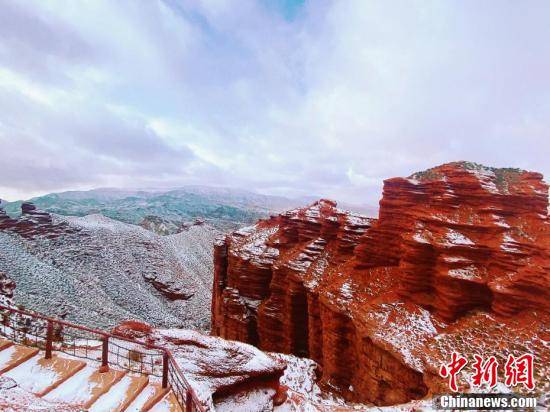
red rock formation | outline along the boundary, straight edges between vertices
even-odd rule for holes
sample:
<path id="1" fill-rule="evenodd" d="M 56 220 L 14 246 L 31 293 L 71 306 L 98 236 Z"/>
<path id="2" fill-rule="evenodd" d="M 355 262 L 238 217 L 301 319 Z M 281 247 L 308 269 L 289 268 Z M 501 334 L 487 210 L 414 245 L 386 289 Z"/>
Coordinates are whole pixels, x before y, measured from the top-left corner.
<path id="1" fill-rule="evenodd" d="M 119 336 L 131 339 L 141 339 L 149 337 L 153 331 L 153 328 L 148 324 L 144 322 L 135 320 L 128 320 L 121 323 L 114 328 L 113 327 L 112 333 Z"/>
<path id="2" fill-rule="evenodd" d="M 31 239 L 37 237 L 44 237 L 53 239 L 65 234 L 75 233 L 75 229 L 71 228 L 65 223 L 54 223 L 50 214 L 44 211 L 39 210 L 32 203 L 22 203 L 21 208 L 22 212 L 20 217 L 17 219 L 10 218 L 0 207 L 0 231 L 12 232 L 18 234 L 23 237 Z"/>
<path id="3" fill-rule="evenodd" d="M 9 217 L 4 210 L 0 208 L 0 230 L 6 230 L 14 227 L 17 222 L 16 220 Z"/>
<path id="4" fill-rule="evenodd" d="M 11 279 L 4 273 L 0 271 L 0 304 L 6 306 L 14 306 L 12 297 L 13 299 L 14 290 L 16 286 L 15 282 Z"/>
<path id="5" fill-rule="evenodd" d="M 215 267 L 212 308 L 212 334 L 251 343 L 263 349 L 310 357 L 322 365 L 322 383 L 354 401 L 368 401 L 384 405 L 406 402 L 440 389 L 443 382 L 437 375 L 438 368 L 452 350 L 461 350 L 466 354 L 481 350 L 498 356 L 530 350 L 537 354 L 538 374 L 543 373 L 550 355 L 541 343 L 549 313 L 550 233 L 548 219 L 548 189 L 540 174 L 511 169 L 494 169 L 471 163 L 462 162 L 443 165 L 408 177 L 385 180 L 378 221 L 337 210 L 334 202 L 322 200 L 307 208 L 290 211 L 229 235 L 215 245 Z M 501 340 L 498 355 L 490 344 L 496 336 L 486 334 L 491 329 Z M 460 335 L 470 335 L 472 340 L 461 345 Z"/>
<path id="6" fill-rule="evenodd" d="M 167 298 L 173 301 L 178 300 L 188 300 L 194 295 L 195 291 L 184 288 L 180 285 L 179 285 L 174 281 L 159 280 L 155 275 L 155 273 L 147 273 L 142 276 L 149 282 L 161 293 Z"/>
<path id="7" fill-rule="evenodd" d="M 274 400 L 279 403 L 284 392 L 279 387 L 279 380 L 285 370 L 285 364 L 262 352 L 253 346 L 238 342 L 232 342 L 184 329 L 155 329 L 140 321 L 126 321 L 113 329 L 113 333 L 121 336 L 141 339 L 147 343 L 161 346 L 170 350 L 183 373 L 203 403 L 212 406 L 212 410 L 216 409 L 219 403 L 223 403 L 226 410 L 250 410 L 230 406 L 247 397 L 253 395 L 256 408 L 258 402 L 273 405 Z M 257 408 L 251 410 L 265 410 L 262 408 Z"/>
<path id="8" fill-rule="evenodd" d="M 5 273 L 1 272 L 0 273 L 0 295 L 4 296 L 11 299 L 13 296 L 14 290 L 16 286 L 14 281 L 9 278 Z"/>

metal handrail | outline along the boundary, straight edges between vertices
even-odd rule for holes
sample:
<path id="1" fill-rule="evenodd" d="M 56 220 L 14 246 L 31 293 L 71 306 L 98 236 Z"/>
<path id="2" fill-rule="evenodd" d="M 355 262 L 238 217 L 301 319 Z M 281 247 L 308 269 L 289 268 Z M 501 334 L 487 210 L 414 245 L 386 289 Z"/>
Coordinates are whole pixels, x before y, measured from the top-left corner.
<path id="1" fill-rule="evenodd" d="M 0 312 L 7 312 L 45 321 L 46 331 L 44 336 L 23 331 L 12 328 L 13 332 L 19 332 L 24 334 L 23 343 L 29 346 L 37 346 L 44 349 L 46 359 L 51 358 L 53 350 L 64 351 L 62 346 L 58 349 L 54 348 L 55 339 L 62 338 L 64 334 L 64 328 L 75 329 L 100 337 L 102 357 L 101 356 L 102 371 L 107 371 L 111 362 L 124 369 L 137 372 L 129 366 L 119 363 L 119 352 L 116 352 L 118 362 L 109 361 L 110 345 L 127 350 L 128 354 L 125 358 L 130 358 L 131 349 L 122 347 L 114 343 L 109 343 L 110 339 L 124 341 L 142 347 L 147 350 L 157 350 L 162 357 L 162 388 L 170 386 L 178 402 L 184 411 L 193 411 L 206 412 L 209 408 L 203 404 L 181 370 L 170 350 L 161 346 L 117 335 L 107 332 L 78 325 L 62 320 L 50 317 L 37 313 L 0 305 Z M 88 346 L 83 354 L 76 355 L 76 342 L 73 349 L 75 356 L 97 361 L 96 357 L 88 354 Z M 151 356 L 151 365 L 150 374 L 160 376 L 155 374 L 152 356 L 149 352 L 143 352 Z M 27 335 L 35 337 L 34 345 Z M 0 334 L 7 336 L 4 329 L 0 329 Z M 57 330 L 58 334 L 55 334 L 55 326 L 58 326 Z M 143 363 L 140 370 L 143 372 Z M 43 339 L 42 343 L 38 339 Z"/>

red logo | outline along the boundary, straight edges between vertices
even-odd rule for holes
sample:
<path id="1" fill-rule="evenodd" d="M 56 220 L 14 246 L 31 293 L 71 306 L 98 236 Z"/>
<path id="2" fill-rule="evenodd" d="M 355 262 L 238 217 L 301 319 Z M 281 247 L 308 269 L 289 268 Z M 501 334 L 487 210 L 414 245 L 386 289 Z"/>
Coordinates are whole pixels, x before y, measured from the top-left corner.
<path id="1" fill-rule="evenodd" d="M 452 391 L 457 392 L 458 388 L 456 382 L 456 376 L 466 365 L 468 363 L 467 359 L 461 356 L 455 352 L 452 353 L 451 361 L 447 364 L 442 365 L 439 372 L 443 378 L 449 378 L 449 386 Z"/>
<path id="2" fill-rule="evenodd" d="M 525 354 L 517 358 L 512 355 L 509 355 L 505 367 L 505 384 L 508 386 L 515 386 L 521 383 L 530 390 L 534 389 L 533 373 L 534 357 L 532 354 Z"/>
<path id="3" fill-rule="evenodd" d="M 492 356 L 485 362 L 483 362 L 483 358 L 478 355 L 474 355 L 475 361 L 473 365 L 475 372 L 472 376 L 472 382 L 473 386 L 480 387 L 483 383 L 487 383 L 490 389 L 496 386 L 498 377 L 497 374 L 498 366 L 498 362 L 496 358 Z"/>
<path id="4" fill-rule="evenodd" d="M 534 389 L 534 355 L 530 354 L 526 354 L 516 357 L 510 354 L 504 368 L 505 385 L 509 387 L 516 386 L 521 383 L 529 390 Z M 474 373 L 471 376 L 472 386 L 477 387 L 487 384 L 489 388 L 493 388 L 497 385 L 499 364 L 495 356 L 491 356 L 485 360 L 480 355 L 474 355 L 475 360 L 473 364 Z M 458 392 L 457 375 L 467 365 L 468 360 L 456 352 L 452 352 L 450 363 L 442 364 L 439 371 L 440 376 L 449 380 L 449 388 L 454 392 Z"/>

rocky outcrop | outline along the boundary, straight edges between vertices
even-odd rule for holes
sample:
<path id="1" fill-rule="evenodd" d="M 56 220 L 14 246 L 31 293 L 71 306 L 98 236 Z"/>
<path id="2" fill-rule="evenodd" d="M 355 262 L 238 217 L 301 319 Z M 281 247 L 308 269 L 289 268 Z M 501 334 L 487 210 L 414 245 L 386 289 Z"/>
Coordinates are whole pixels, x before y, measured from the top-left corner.
<path id="1" fill-rule="evenodd" d="M 9 307 L 13 306 L 13 302 L 12 297 L 13 299 L 14 290 L 16 286 L 15 282 L 11 279 L 4 273 L 0 271 L 0 305 L 8 306 Z"/>
<path id="2" fill-rule="evenodd" d="M 16 233 L 25 238 L 32 239 L 36 237 L 43 237 L 53 239 L 63 235 L 76 233 L 75 229 L 70 227 L 63 222 L 59 223 L 54 223 L 52 217 L 49 213 L 39 210 L 31 203 L 22 203 L 21 208 L 21 216 L 16 219 L 12 218 L 6 214 L 4 210 L 0 209 L 0 231 L 3 231 Z"/>
<path id="3" fill-rule="evenodd" d="M 546 307 L 548 302 L 547 275 L 550 263 L 548 252 L 549 236 L 547 219 L 548 189 L 540 174 L 510 169 L 493 169 L 469 163 L 455 163 L 436 168 L 404 178 L 389 179 L 385 182 L 379 220 L 376 226 L 357 249 L 358 267 L 396 266 L 400 269 L 398 291 L 402 296 L 425 307 L 430 307 L 447 320 L 454 320 L 467 311 L 477 307 L 489 309 L 498 314 L 512 315 L 526 309 Z M 386 242 L 389 235 L 392 243 Z"/>
<path id="4" fill-rule="evenodd" d="M 0 295 L 4 296 L 8 298 L 13 298 L 13 296 L 14 290 L 16 286 L 14 281 L 7 277 L 5 273 L 1 272 L 0 273 Z"/>
<path id="5" fill-rule="evenodd" d="M 0 208 L 0 230 L 8 230 L 13 228 L 16 226 L 17 220 L 13 219 L 9 216 L 8 216 L 4 210 Z"/>
<path id="6" fill-rule="evenodd" d="M 485 353 L 502 357 L 510 353 L 531 351 L 537 354 L 538 374 L 543 373 L 550 357 L 542 342 L 549 311 L 550 243 L 548 217 L 548 186 L 543 182 L 541 174 L 513 169 L 496 169 L 466 162 L 443 165 L 405 178 L 386 179 L 378 219 L 369 219 L 339 210 L 334 202 L 322 200 L 306 208 L 293 210 L 233 233 L 217 242 L 214 253 L 215 265 L 212 308 L 212 334 L 251 343 L 263 349 L 309 357 L 322 365 L 322 383 L 353 401 L 367 401 L 382 405 L 402 403 L 441 389 L 442 381 L 436 372 L 452 351 L 460 349 L 464 353 Z M 489 329 L 502 339 L 496 354 Z M 462 335 L 470 336 L 472 340 L 463 342 Z"/>
<path id="7" fill-rule="evenodd" d="M 273 400 L 279 388 L 279 380 L 285 370 L 285 363 L 264 353 L 253 346 L 238 342 L 232 342 L 184 329 L 156 329 L 142 322 L 134 321 L 126 321 L 113 329 L 113 333 L 117 335 L 140 340 L 169 349 L 189 383 L 193 387 L 201 401 L 215 410 L 223 403 L 223 410 L 273 410 Z M 251 397 L 255 408 L 242 408 L 243 398 Z M 265 404 L 266 409 L 258 406 Z"/>
<path id="8" fill-rule="evenodd" d="M 157 273 L 153 272 L 154 273 L 144 273 L 143 276 L 152 286 L 164 296 L 171 301 L 182 300 L 187 300 L 191 298 L 195 294 L 195 290 L 190 288 L 185 285 L 182 285 L 179 279 L 160 280 Z"/>

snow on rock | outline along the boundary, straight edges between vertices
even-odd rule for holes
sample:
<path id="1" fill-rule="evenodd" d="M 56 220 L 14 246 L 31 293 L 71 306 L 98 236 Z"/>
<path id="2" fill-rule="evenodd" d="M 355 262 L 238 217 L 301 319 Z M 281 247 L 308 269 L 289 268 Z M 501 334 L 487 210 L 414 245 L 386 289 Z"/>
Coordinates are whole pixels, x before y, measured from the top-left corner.
<path id="1" fill-rule="evenodd" d="M 2 367 L 8 364 L 12 359 L 16 359 L 17 347 L 14 345 L 0 351 L 0 367 Z"/>
<path id="2" fill-rule="evenodd" d="M 320 365 L 320 386 L 332 390 L 349 401 L 372 402 L 378 405 L 394 405 L 422 397 L 441 388 L 436 366 L 448 353 L 446 347 L 431 348 L 446 333 L 459 333 L 468 326 L 460 322 L 470 314 L 479 312 L 490 314 L 494 318 L 481 318 L 472 332 L 472 346 L 491 341 L 484 331 L 516 317 L 522 323 L 533 311 L 539 316 L 531 332 L 525 328 L 518 339 L 525 344 L 540 337 L 540 325 L 548 322 L 550 295 L 550 226 L 548 222 L 548 187 L 540 173 L 507 168 L 498 169 L 467 162 L 454 162 L 416 173 L 407 178 L 385 179 L 378 219 L 364 220 L 351 218 L 331 201 L 321 200 L 305 208 L 292 210 L 262 221 L 245 232 L 229 234 L 215 245 L 212 331 L 214 335 L 251 343 L 266 351 L 287 353 L 311 358 Z M 516 344 L 513 335 L 505 335 L 498 347 Z M 547 359 L 548 351 L 538 346 L 535 354 Z"/>
<path id="3" fill-rule="evenodd" d="M 12 279 L 11 279 L 4 273 L 0 271 L 0 304 L 6 306 L 13 306 L 13 299 L 14 290 L 16 286 Z"/>
<path id="4" fill-rule="evenodd" d="M 212 283 L 212 244 L 219 232 L 207 225 L 196 225 L 181 233 L 168 236 L 159 236 L 138 226 L 127 224 L 99 215 L 76 217 L 40 214 L 48 223 L 35 222 L 32 238 L 0 227 L 0 269 L 18 285 L 13 293 L 16 302 L 36 311 L 59 316 L 76 323 L 99 328 L 109 328 L 126 319 L 142 320 L 158 326 L 208 328 L 210 298 Z M 55 228 L 55 237 L 49 234 Z"/>
<path id="5" fill-rule="evenodd" d="M 175 359 L 186 378 L 204 404 L 212 406 L 217 405 L 218 399 L 227 407 L 231 402 L 242 403 L 247 403 L 246 397 L 253 397 L 256 401 L 259 397 L 266 398 L 265 402 L 269 403 L 279 385 L 279 379 L 285 369 L 285 364 L 251 345 L 210 336 L 195 331 L 182 329 L 154 329 L 149 333 L 144 334 L 144 339 L 149 343 L 160 345 L 170 350 Z M 134 336 L 129 325 L 125 329 L 115 328 L 112 332 L 126 336 Z M 250 390 L 254 391 L 245 396 Z"/>
<path id="6" fill-rule="evenodd" d="M 471 265 L 464 268 L 450 269 L 448 272 L 448 276 L 459 279 L 468 280 L 473 280 L 477 279 L 479 280 L 483 280 L 482 276 L 479 273 L 478 269 L 475 266 Z"/>
<path id="7" fill-rule="evenodd" d="M 474 245 L 474 242 L 464 235 L 454 230 L 449 229 L 447 232 L 446 239 L 451 245 Z"/>
<path id="8" fill-rule="evenodd" d="M 319 385 L 319 378 L 320 372 L 319 365 L 311 359 L 302 358 L 291 355 L 276 353 L 271 353 L 272 356 L 286 363 L 286 367 L 285 372 L 279 382 L 287 388 L 287 400 L 281 405 L 275 408 L 275 411 L 281 412 L 287 410 L 316 410 L 334 407 L 340 410 L 346 410 L 345 406 L 352 408 L 343 398 L 323 389 Z"/>
<path id="9" fill-rule="evenodd" d="M 402 303 L 393 303 L 391 304 L 381 304 L 367 313 L 369 325 L 374 332 L 371 338 L 381 346 L 395 353 L 406 365 L 415 370 L 422 372 L 425 368 L 422 359 L 422 351 L 423 345 L 437 335 L 437 331 L 436 324 L 440 327 L 445 325 L 433 318 L 429 311 Z"/>
<path id="10" fill-rule="evenodd" d="M 215 406 L 216 412 L 232 412 L 241 411 L 254 412 L 273 411 L 273 403 L 272 399 L 275 394 L 275 390 L 268 388 L 254 388 L 249 390 L 243 390 L 242 392 L 221 398 L 217 401 Z"/>

